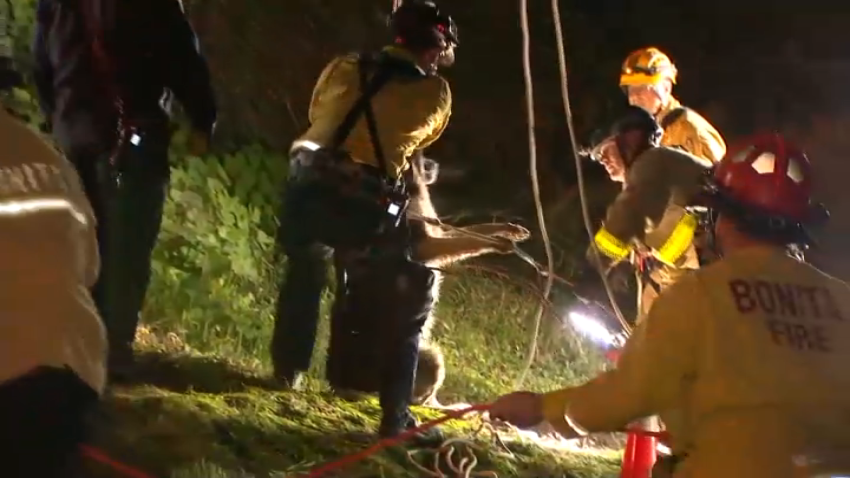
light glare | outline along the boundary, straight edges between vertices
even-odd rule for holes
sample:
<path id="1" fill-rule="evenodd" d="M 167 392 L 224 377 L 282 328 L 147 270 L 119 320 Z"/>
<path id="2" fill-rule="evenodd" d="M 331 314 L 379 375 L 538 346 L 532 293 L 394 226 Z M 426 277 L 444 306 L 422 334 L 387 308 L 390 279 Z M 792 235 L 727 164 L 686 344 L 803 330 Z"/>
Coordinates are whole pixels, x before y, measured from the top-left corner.
<path id="1" fill-rule="evenodd" d="M 568 314 L 569 319 L 578 332 L 586 336 L 595 342 L 610 346 L 616 345 L 616 337 L 597 319 L 588 315 L 571 310 Z"/>

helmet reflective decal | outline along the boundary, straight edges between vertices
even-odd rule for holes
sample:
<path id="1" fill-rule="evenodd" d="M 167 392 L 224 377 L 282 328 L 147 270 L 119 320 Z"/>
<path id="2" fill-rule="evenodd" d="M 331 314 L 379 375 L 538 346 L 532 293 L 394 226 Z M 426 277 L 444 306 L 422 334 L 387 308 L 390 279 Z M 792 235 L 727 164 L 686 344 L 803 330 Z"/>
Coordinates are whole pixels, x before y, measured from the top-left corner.
<path id="1" fill-rule="evenodd" d="M 799 184 L 805 180 L 805 176 L 801 167 L 797 159 L 791 156 L 788 161 L 787 176 L 794 182 Z"/>
<path id="2" fill-rule="evenodd" d="M 807 243 L 811 239 L 805 235 L 805 228 L 819 212 L 813 210 L 811 199 L 812 191 L 811 165 L 804 152 L 775 132 L 755 135 L 747 141 L 733 147 L 712 171 L 713 184 L 709 184 L 708 194 L 718 199 L 712 206 L 732 215 L 743 225 L 747 225 L 749 232 L 791 243 Z"/>
<path id="3" fill-rule="evenodd" d="M 757 157 L 752 163 L 752 167 L 760 174 L 769 174 L 775 171 L 776 156 L 771 152 L 764 152 Z"/>
<path id="4" fill-rule="evenodd" d="M 755 146 L 751 146 L 742 150 L 730 159 L 734 163 L 740 163 L 745 161 L 755 149 Z"/>

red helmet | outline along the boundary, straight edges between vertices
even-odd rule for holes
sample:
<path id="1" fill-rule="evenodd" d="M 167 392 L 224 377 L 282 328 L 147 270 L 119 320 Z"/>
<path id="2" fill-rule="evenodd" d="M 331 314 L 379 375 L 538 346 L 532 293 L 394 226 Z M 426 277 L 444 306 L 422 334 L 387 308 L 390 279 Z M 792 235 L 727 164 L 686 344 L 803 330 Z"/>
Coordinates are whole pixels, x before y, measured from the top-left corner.
<path id="1" fill-rule="evenodd" d="M 754 136 L 729 149 L 724 157 L 715 168 L 713 173 L 714 185 L 723 196 L 751 214 L 758 214 L 793 223 L 806 223 L 813 218 L 811 170 L 810 162 L 803 151 L 783 138 L 778 133 L 768 133 Z"/>

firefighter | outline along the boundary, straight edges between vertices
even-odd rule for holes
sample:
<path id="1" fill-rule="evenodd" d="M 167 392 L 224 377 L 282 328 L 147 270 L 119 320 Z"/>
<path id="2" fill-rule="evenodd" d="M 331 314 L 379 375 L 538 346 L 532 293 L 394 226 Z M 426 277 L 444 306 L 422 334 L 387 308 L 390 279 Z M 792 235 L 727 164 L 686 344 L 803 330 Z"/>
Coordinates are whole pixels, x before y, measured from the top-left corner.
<path id="1" fill-rule="evenodd" d="M 677 79 L 677 69 L 668 56 L 655 47 L 646 47 L 633 52 L 623 61 L 620 79 L 620 85 L 626 95 L 630 104 L 643 108 L 654 116 L 664 131 L 661 144 L 667 146 L 676 146 L 706 161 L 709 166 L 722 158 L 726 148 L 724 140 L 717 130 L 703 117 L 695 111 L 682 105 L 672 94 L 672 89 Z"/>
<path id="2" fill-rule="evenodd" d="M 623 189 L 608 209 L 602 226 L 593 238 L 599 257 L 591 247 L 587 252 L 589 263 L 594 264 L 601 259 L 603 270 L 607 271 L 622 261 L 631 259 L 639 272 L 639 300 L 638 321 L 644 316 L 659 293 L 686 273 L 700 267 L 699 259 L 693 240 L 699 219 L 684 208 L 700 190 L 703 178 L 708 170 L 704 161 L 682 150 L 659 145 L 663 132 L 653 117 L 642 108 L 631 105 L 613 127 L 612 134 L 595 147 L 592 156 L 603 165 L 613 181 L 623 183 Z M 596 275 L 595 270 L 589 270 L 588 274 Z"/>
<path id="3" fill-rule="evenodd" d="M 93 212 L 73 166 L 36 133 L 0 107 L 0 219 L 3 229 L 2 250 L 5 256 L 0 263 L 5 278 L 0 300 L 0 410 L 0 476 L 12 478 L 77 476 L 68 471 L 80 446 L 87 438 L 86 416 L 97 406 L 105 385 L 107 344 L 105 330 L 89 291 L 97 278 L 99 261 Z"/>
<path id="4" fill-rule="evenodd" d="M 850 344 L 850 287 L 801 260 L 797 252 L 812 242 L 808 229 L 826 220 L 825 209 L 812 205 L 810 164 L 804 153 L 774 133 L 754 137 L 735 148 L 719 163 L 705 192 L 706 204 L 711 209 L 709 234 L 721 259 L 676 283 L 657 300 L 646 320 L 639 324 L 624 348 L 617 367 L 582 385 L 546 393 L 516 392 L 497 399 L 490 414 L 524 428 L 546 420 L 566 435 L 618 430 L 634 419 L 673 410 L 682 415 L 681 427 L 670 429 L 670 445 L 680 459 L 673 476 L 697 478 L 764 478 L 843 475 L 850 471 L 850 435 L 845 428 L 850 418 L 850 380 L 845 372 Z"/>
<path id="5" fill-rule="evenodd" d="M 403 179 L 413 152 L 426 148 L 441 136 L 450 119 L 452 98 L 448 82 L 438 74 L 438 68 L 452 66 L 458 41 L 456 24 L 431 1 L 407 0 L 393 13 L 390 23 L 394 42 L 377 53 L 359 53 L 337 56 L 325 67 L 315 86 L 309 111 L 310 127 L 291 147 L 289 177 L 285 189 L 277 240 L 288 261 L 279 297 L 271 349 L 275 377 L 285 386 L 297 388 L 304 373 L 308 370 L 315 343 L 321 293 L 327 278 L 327 260 L 333 251 L 338 273 L 365 275 L 393 287 L 402 287 L 405 281 L 386 279 L 385 274 L 408 275 L 412 285 L 403 290 L 386 290 L 385 295 L 410 294 L 401 301 L 409 306 L 396 321 L 408 327 L 396 336 L 391 369 L 383 372 L 379 396 L 383 415 L 379 434 L 390 437 L 416 424 L 408 408 L 418 356 L 419 333 L 433 301 L 429 294 L 434 275 L 430 270 L 403 257 L 404 235 L 406 198 Z M 377 263 L 370 260 L 372 253 L 387 259 Z M 344 305 L 345 300 L 336 300 L 335 307 Z"/>
<path id="6" fill-rule="evenodd" d="M 149 282 L 151 254 L 159 232 L 170 173 L 168 152 L 173 128 L 169 120 L 173 97 L 181 103 L 191 123 L 190 153 L 197 155 L 205 152 L 216 120 L 216 108 L 207 64 L 198 49 L 196 37 L 185 16 L 180 0 L 153 0 L 139 3 L 110 0 L 86 0 L 70 3 L 58 0 L 40 0 L 37 9 L 37 27 L 34 41 L 35 67 L 34 75 L 41 107 L 57 144 L 76 167 L 97 216 L 102 271 L 93 293 L 110 338 L 110 378 L 123 379 L 132 373 L 134 363 L 132 345 Z"/>

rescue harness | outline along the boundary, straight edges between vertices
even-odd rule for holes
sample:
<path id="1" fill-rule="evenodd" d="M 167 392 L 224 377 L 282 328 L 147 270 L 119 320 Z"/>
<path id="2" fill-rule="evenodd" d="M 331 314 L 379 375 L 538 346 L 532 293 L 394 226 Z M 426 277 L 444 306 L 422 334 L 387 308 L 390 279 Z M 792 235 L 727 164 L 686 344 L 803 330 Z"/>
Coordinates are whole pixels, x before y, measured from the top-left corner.
<path id="1" fill-rule="evenodd" d="M 368 247 L 385 234 L 397 229 L 407 210 L 410 198 L 406 183 L 401 173 L 394 178 L 390 176 L 387 162 L 379 139 L 376 119 L 370 101 L 394 76 L 412 80 L 423 79 L 428 75 L 414 65 L 382 53 L 361 53 L 358 59 L 361 95 L 338 126 L 329 144 L 322 146 L 307 141 L 295 142 L 291 154 L 288 186 L 308 191 L 311 200 L 285 206 L 302 208 L 303 217 L 310 219 L 308 224 L 303 224 L 317 241 L 333 248 L 358 249 Z M 365 118 L 378 168 L 358 163 L 342 147 L 361 115 Z M 371 81 L 368 77 L 370 71 L 374 72 Z"/>

